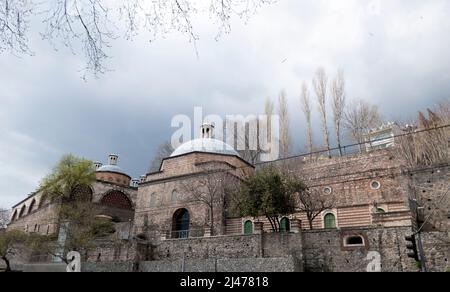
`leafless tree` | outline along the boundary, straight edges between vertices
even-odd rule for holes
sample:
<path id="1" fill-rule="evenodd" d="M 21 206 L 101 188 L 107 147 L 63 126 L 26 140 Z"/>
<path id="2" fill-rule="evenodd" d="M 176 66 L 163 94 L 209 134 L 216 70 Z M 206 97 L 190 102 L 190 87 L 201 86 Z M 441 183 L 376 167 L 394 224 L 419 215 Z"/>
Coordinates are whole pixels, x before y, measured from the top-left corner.
<path id="1" fill-rule="evenodd" d="M 357 99 L 359 100 L 354 100 L 348 104 L 347 108 L 344 114 L 344 124 L 350 136 L 355 142 L 359 143 L 359 147 L 360 153 L 362 150 L 362 144 L 364 141 L 364 135 L 374 128 L 378 126 L 382 123 L 382 119 L 377 106 L 369 103 L 363 100 Z"/>
<path id="2" fill-rule="evenodd" d="M 267 134 L 268 138 L 271 138 L 272 136 L 272 117 L 274 113 L 274 105 L 273 101 L 269 98 L 267 98 L 265 104 L 265 114 L 267 117 Z"/>
<path id="3" fill-rule="evenodd" d="M 341 138 L 342 123 L 344 114 L 346 94 L 345 93 L 345 82 L 343 70 L 339 70 L 336 77 L 333 81 L 331 88 L 332 96 L 332 103 L 333 119 L 338 145 L 340 156 L 342 156 L 341 142 Z"/>
<path id="4" fill-rule="evenodd" d="M 238 180 L 231 172 L 227 171 L 228 169 L 223 167 L 218 169 L 205 166 L 204 169 L 204 173 L 182 184 L 182 189 L 185 194 L 183 200 L 190 203 L 195 202 L 202 204 L 208 209 L 209 222 L 205 222 L 209 225 L 211 235 L 216 234 L 216 218 L 220 218 L 224 221 L 226 208 L 226 200 L 227 194 L 232 193 L 233 187 L 237 187 L 236 183 Z M 222 215 L 216 214 L 218 212 L 222 212 Z"/>
<path id="5" fill-rule="evenodd" d="M 174 150 L 169 140 L 159 145 L 156 151 L 150 164 L 149 171 L 150 172 L 154 172 L 159 170 L 163 159 L 169 157 L 172 153 Z"/>
<path id="6" fill-rule="evenodd" d="M 251 164 L 255 164 L 259 162 L 261 154 L 265 152 L 264 151 L 260 144 L 261 127 L 262 125 L 257 118 L 247 121 L 244 126 L 245 130 L 245 135 L 239 135 L 236 132 L 236 138 L 238 145 L 243 145 L 246 147 L 243 150 L 239 149 L 237 151 L 242 158 Z"/>
<path id="7" fill-rule="evenodd" d="M 331 156 L 330 149 L 329 132 L 327 122 L 327 112 L 326 108 L 328 80 L 325 70 L 323 68 L 319 68 L 316 72 L 315 76 L 313 79 L 313 83 L 319 106 L 319 110 L 322 123 L 322 128 L 323 132 L 327 150 L 328 152 L 328 156 Z"/>
<path id="8" fill-rule="evenodd" d="M 14 54 L 31 53 L 28 46 L 28 41 L 27 34 L 29 27 L 29 18 L 33 13 L 32 7 L 29 1 L 23 0 L 2 0 L 0 3 L 0 54 L 4 51 L 9 51 Z"/>
<path id="9" fill-rule="evenodd" d="M 2 229 L 6 228 L 8 223 L 9 223 L 10 219 L 10 210 L 0 208 L 0 229 Z"/>
<path id="10" fill-rule="evenodd" d="M 305 213 L 308 221 L 309 226 L 312 231 L 313 227 L 313 223 L 314 219 L 318 216 L 324 211 L 328 210 L 334 207 L 335 201 L 335 197 L 331 194 L 326 194 L 322 191 L 317 189 L 307 189 L 306 191 L 298 193 L 298 211 Z"/>
<path id="11" fill-rule="evenodd" d="M 280 132 L 280 153 L 283 158 L 288 157 L 291 152 L 291 147 L 290 124 L 290 120 L 289 115 L 286 95 L 284 91 L 282 91 L 279 96 L 279 108 Z"/>
<path id="12" fill-rule="evenodd" d="M 47 25 L 45 31 L 40 35 L 54 44 L 58 42 L 72 49 L 74 53 L 80 51 L 84 53 L 86 58 L 86 70 L 95 74 L 104 73 L 107 69 L 106 62 L 109 57 L 108 50 L 113 39 L 123 36 L 127 39 L 133 38 L 142 30 L 148 31 L 152 34 L 151 41 L 175 31 L 185 34 L 190 42 L 195 43 L 198 38 L 193 24 L 197 16 L 203 13 L 209 13 L 213 22 L 219 26 L 218 38 L 222 33 L 228 33 L 231 29 L 231 18 L 236 16 L 245 20 L 255 13 L 261 6 L 272 2 L 272 0 L 235 0 L 229 1 L 217 0 L 201 1 L 179 0 L 156 0 L 152 1 L 138 0 L 107 1 L 103 0 L 54 0 L 50 1 L 2 0 L 0 4 L 0 52 L 6 50 L 15 53 L 23 53 L 30 52 L 28 36 L 29 24 L 33 17 Z"/>
<path id="13" fill-rule="evenodd" d="M 311 112 L 310 94 L 307 86 L 305 82 L 302 85 L 302 91 L 300 100 L 301 104 L 301 108 L 304 114 L 306 122 L 307 130 L 308 145 L 308 149 L 309 153 L 313 153 L 313 136 L 312 123 L 311 116 L 312 110 Z"/>

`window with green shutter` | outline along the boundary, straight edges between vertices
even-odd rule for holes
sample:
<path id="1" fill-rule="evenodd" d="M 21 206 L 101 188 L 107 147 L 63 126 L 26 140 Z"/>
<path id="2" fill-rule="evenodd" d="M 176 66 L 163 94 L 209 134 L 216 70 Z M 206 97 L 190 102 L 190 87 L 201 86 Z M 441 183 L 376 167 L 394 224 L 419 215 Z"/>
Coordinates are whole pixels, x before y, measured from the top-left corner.
<path id="1" fill-rule="evenodd" d="M 244 223 L 244 234 L 247 235 L 253 234 L 253 224 L 251 220 L 249 220 Z"/>
<path id="2" fill-rule="evenodd" d="M 290 230 L 290 222 L 288 218 L 284 217 L 284 219 L 283 217 L 280 223 L 280 231 L 283 232 L 289 232 Z"/>
<path id="3" fill-rule="evenodd" d="M 329 213 L 325 215 L 324 220 L 325 229 L 332 229 L 336 228 L 336 219 L 334 214 L 330 213 Z"/>

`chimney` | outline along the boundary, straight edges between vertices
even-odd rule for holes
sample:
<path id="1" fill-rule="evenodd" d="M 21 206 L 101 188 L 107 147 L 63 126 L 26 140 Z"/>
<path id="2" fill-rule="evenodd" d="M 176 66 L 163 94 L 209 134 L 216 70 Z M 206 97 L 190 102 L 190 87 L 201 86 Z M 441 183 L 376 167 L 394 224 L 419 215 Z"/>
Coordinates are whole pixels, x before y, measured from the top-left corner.
<path id="1" fill-rule="evenodd" d="M 118 155 L 114 154 L 110 154 L 109 157 L 109 165 L 117 165 L 118 159 Z"/>
<path id="2" fill-rule="evenodd" d="M 213 137 L 213 135 L 214 125 L 207 123 L 206 123 L 201 126 L 201 138 L 206 139 L 212 139 Z"/>
<path id="3" fill-rule="evenodd" d="M 137 188 L 139 185 L 140 180 L 135 178 L 131 180 L 131 186 Z"/>
<path id="4" fill-rule="evenodd" d="M 103 166 L 104 165 L 100 162 L 96 161 L 95 163 L 94 161 L 94 165 L 96 170 Z"/>

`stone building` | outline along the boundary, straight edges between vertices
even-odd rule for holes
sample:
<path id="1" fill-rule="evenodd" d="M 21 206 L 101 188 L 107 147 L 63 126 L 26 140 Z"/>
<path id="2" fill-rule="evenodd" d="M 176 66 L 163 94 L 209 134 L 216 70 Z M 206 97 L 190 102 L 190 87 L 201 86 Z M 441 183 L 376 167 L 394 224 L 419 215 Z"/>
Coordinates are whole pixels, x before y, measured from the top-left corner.
<path id="1" fill-rule="evenodd" d="M 242 159 L 233 147 L 213 138 L 213 125 L 206 124 L 202 126 L 200 138 L 183 144 L 168 157 L 163 160 L 159 171 L 147 174 L 141 181 L 139 185 L 135 218 L 135 235 L 147 238 L 173 238 L 196 237 L 202 236 L 206 233 L 217 235 L 226 235 L 226 229 L 227 203 L 230 199 L 226 188 L 238 184 L 242 177 L 252 172 L 254 167 Z M 212 227 L 210 222 L 214 222 Z"/>
<path id="2" fill-rule="evenodd" d="M 195 271 L 366 271 L 373 256 L 377 262 L 373 270 L 394 271 L 417 271 L 417 265 L 407 254 L 405 236 L 413 233 L 426 220 L 422 238 L 425 256 L 430 270 L 443 271 L 449 268 L 448 260 L 450 256 L 449 224 L 450 202 L 444 199 L 449 185 L 450 164 L 446 164 L 420 169 L 407 169 L 393 147 L 339 157 L 320 159 L 304 159 L 300 157 L 271 163 L 297 174 L 314 191 L 330 197 L 334 202 L 333 208 L 325 210 L 314 219 L 311 231 L 305 214 L 299 211 L 280 218 L 283 233 L 271 233 L 270 225 L 265 218 L 236 218 L 230 211 L 230 191 L 238 186 L 243 179 L 255 171 L 255 167 L 243 160 L 231 146 L 215 139 L 212 125 L 204 124 L 201 130 L 201 137 L 182 145 L 162 161 L 159 171 L 146 175 L 135 181 L 117 166 L 117 155 L 110 155 L 108 166 L 97 163 L 97 180 L 89 191 L 92 202 L 102 208 L 101 214 L 117 219 L 123 244 L 119 246 L 101 242 L 88 256 L 90 263 L 85 270 L 151 271 Z M 37 192 L 13 207 L 12 222 L 8 228 L 18 228 L 30 232 L 50 233 L 57 232 L 56 208 Z"/>
<path id="3" fill-rule="evenodd" d="M 92 185 L 90 189 L 82 191 L 84 196 L 93 203 L 99 216 L 111 218 L 116 224 L 127 223 L 133 220 L 137 193 L 137 181 L 132 179 L 124 170 L 117 165 L 118 159 L 117 155 L 111 154 L 107 165 L 103 165 L 99 162 L 96 162 L 96 182 Z M 39 190 L 29 195 L 25 199 L 13 206 L 11 221 L 7 228 L 14 229 L 19 229 L 29 233 L 37 233 L 46 235 L 53 234 L 58 232 L 58 209 L 59 205 L 52 202 Z"/>

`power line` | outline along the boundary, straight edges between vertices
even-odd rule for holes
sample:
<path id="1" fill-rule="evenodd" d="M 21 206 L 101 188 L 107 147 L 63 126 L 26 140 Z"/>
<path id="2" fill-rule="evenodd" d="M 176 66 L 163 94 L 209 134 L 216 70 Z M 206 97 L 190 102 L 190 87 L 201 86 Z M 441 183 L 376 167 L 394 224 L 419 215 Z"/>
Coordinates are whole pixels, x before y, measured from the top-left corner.
<path id="1" fill-rule="evenodd" d="M 271 161 L 254 163 L 254 166 L 261 166 L 269 164 L 275 164 L 275 163 L 292 159 L 316 155 L 322 153 L 327 153 L 328 150 L 320 150 L 322 151 L 317 151 L 304 154 L 295 155 L 283 158 L 279 158 Z M 450 127 L 450 124 L 437 127 L 420 130 L 414 132 L 394 135 L 389 138 L 396 138 L 408 136 L 417 134 L 427 132 L 433 131 Z M 230 169 L 227 170 L 222 169 L 218 170 L 210 170 L 207 172 L 199 172 L 187 175 L 185 176 L 193 177 L 197 176 L 202 176 L 206 174 L 224 173 L 230 171 Z M 352 147 L 360 145 L 365 145 L 370 142 L 361 142 L 359 143 L 349 144 L 344 146 L 332 148 L 329 151 L 340 150 L 338 149 Z M 239 167 L 235 167 L 231 170 L 236 170 L 249 169 L 249 166 L 243 166 Z M 379 139 L 371 140 L 370 143 L 387 140 L 385 138 L 381 138 Z"/>
<path id="2" fill-rule="evenodd" d="M 317 155 L 315 154 L 328 153 L 329 151 L 333 151 L 342 149 L 349 148 L 362 145 L 366 145 L 372 143 L 382 141 L 393 138 L 398 138 L 411 135 L 419 134 L 425 132 L 433 131 L 445 128 L 450 127 L 450 124 L 446 124 L 448 125 L 444 125 L 437 127 L 420 130 L 418 130 L 414 132 L 395 135 L 392 136 L 388 138 L 381 138 L 368 141 L 364 142 L 360 142 L 352 144 L 348 144 L 344 146 L 331 148 L 330 149 L 317 151 L 304 154 L 300 154 L 291 156 L 285 158 L 281 158 L 271 161 L 255 163 L 255 166 L 260 165 L 282 161 L 288 160 L 290 159 Z"/>

